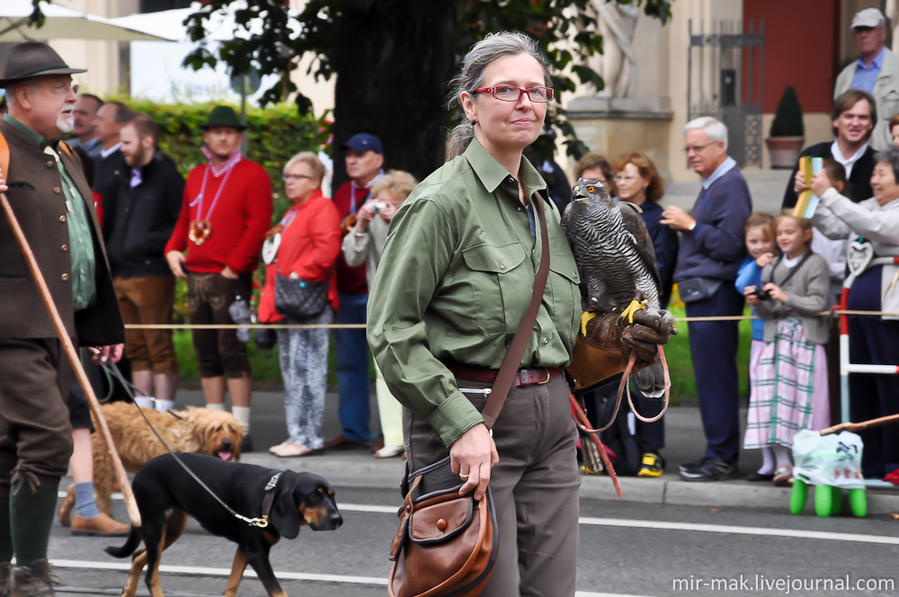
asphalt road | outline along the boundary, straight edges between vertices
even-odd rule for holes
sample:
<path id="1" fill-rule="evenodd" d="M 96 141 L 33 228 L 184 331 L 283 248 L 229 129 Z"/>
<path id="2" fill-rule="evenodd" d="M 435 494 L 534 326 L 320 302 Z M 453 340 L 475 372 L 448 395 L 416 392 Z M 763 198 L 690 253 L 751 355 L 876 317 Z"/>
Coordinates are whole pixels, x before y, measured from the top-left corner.
<path id="1" fill-rule="evenodd" d="M 577 588 L 579 597 L 671 595 L 890 595 L 897 594 L 895 566 L 899 552 L 899 524 L 890 514 L 866 518 L 793 516 L 782 510 L 704 508 L 582 499 Z M 272 549 L 272 565 L 288 594 L 333 597 L 370 597 L 386 595 L 387 547 L 395 529 L 396 491 L 337 488 L 337 496 L 346 522 L 336 532 L 314 532 L 305 527 L 296 540 L 284 540 Z M 162 560 L 162 585 L 168 597 L 192 597 L 222 594 L 235 547 L 230 542 L 210 536 L 192 521 L 182 538 L 166 551 Z M 129 561 L 113 559 L 102 551 L 103 546 L 122 543 L 122 539 L 75 537 L 57 524 L 53 530 L 50 555 L 62 583 L 58 595 L 119 595 L 124 584 Z M 259 580 L 246 575 L 238 595 L 242 597 L 265 595 Z M 121 501 L 115 502 L 117 516 L 126 519 Z M 148 595 L 142 578 L 139 595 Z"/>

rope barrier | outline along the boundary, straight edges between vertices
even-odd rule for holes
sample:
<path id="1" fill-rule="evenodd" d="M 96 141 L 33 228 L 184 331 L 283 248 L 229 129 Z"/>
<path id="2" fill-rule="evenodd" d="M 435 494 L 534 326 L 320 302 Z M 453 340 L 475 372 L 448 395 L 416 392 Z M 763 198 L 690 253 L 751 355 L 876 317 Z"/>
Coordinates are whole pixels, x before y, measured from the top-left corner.
<path id="1" fill-rule="evenodd" d="M 253 329 L 319 329 L 323 328 L 330 329 L 366 329 L 366 324 L 258 324 L 125 324 L 125 329 L 164 329 L 181 330 L 204 329 L 208 330 L 221 329 L 242 329 L 246 328 Z"/>
<path id="2" fill-rule="evenodd" d="M 140 329 L 187 330 L 241 329 L 245 328 L 254 329 L 367 329 L 366 324 L 257 324 L 126 324 L 124 328 L 136 330 Z M 899 313 L 879 311 L 847 310 L 834 309 L 830 311 L 825 311 L 810 315 L 814 317 L 835 317 L 842 314 L 857 316 L 885 316 L 899 318 Z M 688 322 L 732 321 L 764 319 L 757 315 L 734 315 L 732 316 L 709 316 L 675 317 L 676 322 Z"/>

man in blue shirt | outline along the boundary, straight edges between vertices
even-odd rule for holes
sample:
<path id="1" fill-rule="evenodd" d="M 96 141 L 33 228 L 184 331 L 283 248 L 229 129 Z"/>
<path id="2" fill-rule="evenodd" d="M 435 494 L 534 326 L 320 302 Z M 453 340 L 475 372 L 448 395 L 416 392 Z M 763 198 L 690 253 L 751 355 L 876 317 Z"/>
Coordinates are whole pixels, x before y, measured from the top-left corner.
<path id="1" fill-rule="evenodd" d="M 851 23 L 855 44 L 860 57 L 848 65 L 839 73 L 834 90 L 834 99 L 850 88 L 862 90 L 874 96 L 876 104 L 876 110 L 879 117 L 871 138 L 871 145 L 877 152 L 891 148 L 891 137 L 888 124 L 891 117 L 899 113 L 899 58 L 885 46 L 887 36 L 885 16 L 877 8 L 866 8 L 855 14 Z"/>
<path id="2" fill-rule="evenodd" d="M 733 286 L 744 255 L 744 223 L 753 210 L 747 183 L 739 171 L 735 160 L 727 155 L 727 130 L 724 124 L 712 117 L 700 117 L 685 124 L 685 151 L 691 168 L 702 177 L 702 190 L 690 213 L 676 206 L 669 206 L 663 211 L 661 223 L 682 232 L 681 245 L 674 274 L 688 317 L 730 316 L 743 314 L 744 298 Z M 689 481 L 715 481 L 729 477 L 735 472 L 740 440 L 738 410 L 739 403 L 736 358 L 738 342 L 738 321 L 690 321 L 688 331 L 701 416 L 707 443 L 706 453 L 699 461 L 680 466 L 680 478 Z"/>

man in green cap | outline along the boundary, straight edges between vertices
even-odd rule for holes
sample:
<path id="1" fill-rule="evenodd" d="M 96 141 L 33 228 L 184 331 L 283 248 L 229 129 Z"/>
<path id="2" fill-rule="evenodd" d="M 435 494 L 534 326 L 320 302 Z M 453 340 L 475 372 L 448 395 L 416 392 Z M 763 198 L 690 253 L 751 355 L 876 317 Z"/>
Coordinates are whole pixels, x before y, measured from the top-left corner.
<path id="1" fill-rule="evenodd" d="M 271 222 L 272 206 L 271 183 L 269 176 L 261 165 L 242 156 L 240 148 L 245 127 L 231 107 L 217 106 L 211 111 L 203 127 L 204 153 L 210 162 L 192 168 L 186 181 L 179 219 L 165 249 L 165 255 L 174 276 L 187 279 L 191 324 L 226 324 L 241 323 L 235 313 L 240 310 L 249 319 L 248 306 L 252 290 L 252 276 L 258 265 L 262 244 Z M 252 451 L 249 435 L 251 386 L 251 372 L 245 344 L 239 340 L 235 329 L 194 330 L 193 341 L 207 408 L 223 410 L 226 389 L 231 395 L 232 413 L 245 430 L 243 451 Z"/>
<path id="2" fill-rule="evenodd" d="M 70 67 L 45 43 L 27 42 L 11 46 L 0 82 L 5 89 L 10 112 L 0 120 L 0 132 L 5 142 L 9 164 L 0 181 L 42 272 L 67 332 L 76 345 L 87 346 L 97 361 L 117 360 L 121 356 L 124 331 L 92 202 L 92 196 L 78 157 L 58 140 L 61 134 L 72 131 L 76 98 L 70 74 L 86 71 Z M 66 473 L 73 445 L 67 403 L 71 368 L 10 226 L 3 220 L 0 231 L 0 300 L 5 305 L 0 320 L 0 475 L 0 596 L 53 595 L 53 586 L 46 554 L 60 479 Z"/>

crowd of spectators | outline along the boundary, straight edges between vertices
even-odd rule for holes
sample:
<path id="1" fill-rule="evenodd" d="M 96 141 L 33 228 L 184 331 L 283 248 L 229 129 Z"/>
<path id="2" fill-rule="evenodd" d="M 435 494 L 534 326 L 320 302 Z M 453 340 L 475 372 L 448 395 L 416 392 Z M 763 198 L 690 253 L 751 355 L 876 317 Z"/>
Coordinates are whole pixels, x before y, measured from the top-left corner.
<path id="1" fill-rule="evenodd" d="M 403 409 L 390 390 L 415 385 L 400 372 L 409 363 L 384 347 L 404 346 L 400 333 L 368 330 L 389 379 L 375 366 L 380 435 L 372 432 L 369 373 L 372 362 L 365 330 L 347 326 L 329 332 L 329 324 L 366 324 L 369 290 L 378 279 L 377 316 L 398 315 L 390 323 L 445 311 L 458 319 L 456 329 L 422 345 L 435 352 L 461 327 L 475 305 L 442 304 L 432 313 L 427 303 L 436 299 L 424 286 L 396 287 L 411 273 L 396 264 L 416 262 L 410 246 L 435 244 L 455 229 L 428 236 L 442 216 L 433 198 L 449 201 L 483 190 L 478 184 L 465 189 L 470 163 L 481 178 L 503 158 L 531 159 L 523 185 L 542 189 L 542 175 L 551 180 L 553 242 L 559 241 L 558 214 L 570 200 L 565 174 L 553 159 L 524 144 L 505 151 L 506 134 L 495 122 L 525 96 L 541 122 L 552 88 L 485 87 L 459 93 L 468 120 L 456 129 L 471 132 L 439 172 L 460 174 L 426 202 L 412 174 L 390 169 L 380 138 L 361 131 L 339 146 L 348 178 L 329 200 L 321 187 L 327 170 L 313 152 L 298 153 L 283 165 L 282 183 L 291 205 L 272 228 L 273 188 L 265 169 L 240 151 L 246 126 L 229 106 L 216 106 L 202 125 L 204 161 L 182 177 L 174 161 L 159 149 L 160 130 L 149 116 L 91 94 L 74 95 L 69 74 L 82 71 L 59 64 L 41 67 L 59 80 L 72 121 L 46 125 L 19 100 L 37 92 L 22 83 L 35 75 L 6 67 L 12 102 L 3 133 L 25 146 L 34 139 L 15 139 L 22 132 L 55 138 L 67 131 L 85 172 L 78 171 L 67 146 L 50 144 L 70 211 L 68 239 L 58 250 L 71 254 L 74 310 L 85 314 L 114 294 L 124 324 L 168 324 L 172 319 L 176 277 L 186 279 L 190 323 L 220 327 L 193 330 L 192 340 L 207 408 L 224 409 L 229 394 L 232 413 L 244 429 L 244 451 L 253 450 L 250 425 L 252 376 L 244 333 L 231 324 L 248 324 L 254 277 L 262 256 L 266 265 L 258 313 L 260 322 L 308 325 L 277 329 L 280 363 L 284 383 L 286 440 L 267 449 L 278 457 L 303 457 L 327 449 L 370 448 L 376 458 L 404 457 L 413 439 L 431 447 L 459 425 L 461 421 L 412 421 L 404 438 Z M 738 318 L 748 303 L 760 319 L 754 323 L 750 365 L 751 389 L 743 448 L 762 450 L 762 465 L 748 479 L 786 484 L 793 481 L 790 448 L 795 432 L 831 424 L 839 356 L 834 319 L 822 315 L 850 275 L 847 309 L 874 313 L 849 316 L 849 362 L 899 365 L 899 272 L 894 262 L 899 255 L 899 60 L 886 46 L 886 20 L 877 8 L 859 10 L 850 23 L 859 59 L 844 68 L 836 80 L 832 113 L 833 137 L 804 148 L 802 157 L 824 158 L 824 168 L 807 181 L 797 163 L 783 196 L 782 208 L 789 211 L 807 190 L 819 197 L 813 213 L 754 214 L 749 186 L 728 151 L 728 128 L 708 115 L 683 126 L 685 157 L 702 184 L 691 210 L 664 204 L 664 179 L 646 153 L 630 152 L 611 158 L 590 152 L 575 165 L 574 179 L 597 180 L 614 198 L 637 205 L 652 241 L 660 278 L 661 308 L 669 305 L 675 285 L 688 317 L 689 340 L 706 448 L 694 462 L 678 464 L 683 481 L 717 481 L 735 476 L 741 441 L 737 366 Z M 165 412 L 175 406 L 179 372 L 171 329 L 128 328 L 124 345 L 125 368 L 140 405 Z M 91 488 L 89 422 L 80 390 L 73 384 L 67 389 L 76 502 L 73 531 L 109 535 L 126 533 L 128 526 L 98 512 Z M 849 378 L 849 417 L 856 422 L 899 412 L 899 376 L 851 374 Z M 630 435 L 639 457 L 632 474 L 656 478 L 664 472 L 664 418 L 646 424 L 625 411 L 617 432 Z M 861 431 L 865 446 L 862 466 L 865 477 L 899 477 L 899 438 L 887 426 Z M 533 48 L 511 34 L 482 44 L 524 43 L 527 51 L 501 53 L 488 64 L 490 73 L 547 74 Z M 285 316 L 277 307 L 280 284 L 325 288 L 326 299 L 314 314 Z M 334 339 L 341 432 L 327 440 L 321 435 L 330 342 Z M 55 454 L 57 468 L 31 484 L 45 523 L 68 446 L 67 437 Z M 106 334 L 93 353 L 117 360 L 117 318 L 112 304 Z M 480 369 L 453 361 L 449 369 L 457 378 L 474 379 L 495 369 L 492 356 Z M 585 395 L 594 423 L 612 396 L 607 385 Z M 396 212 L 410 250 L 389 249 L 388 236 Z M 635 404 L 645 416 L 657 415 L 662 403 L 636 393 Z M 482 490 L 490 468 L 458 473 Z M 561 342 L 543 350 L 553 364 L 570 352 Z M 555 393 L 564 393 L 555 366 L 542 368 Z M 91 189 L 97 219 L 77 212 Z M 25 49 L 51 62 L 60 58 L 40 44 Z M 400 208 L 410 194 L 434 213 Z M 492 441 L 463 429 L 469 445 Z M 559 317 L 572 308 L 553 294 Z M 400 300 L 383 292 L 391 283 Z M 556 414 L 567 421 L 567 404 Z"/>
<path id="2" fill-rule="evenodd" d="M 899 204 L 894 193 L 899 140 L 899 61 L 886 46 L 886 21 L 878 9 L 863 9 L 850 22 L 859 58 L 842 70 L 835 85 L 832 115 L 833 137 L 803 148 L 801 157 L 824 158 L 822 172 L 810 181 L 804 180 L 797 161 L 782 199 L 783 214 L 753 214 L 749 188 L 734 160 L 727 155 L 727 131 L 722 123 L 708 116 L 689 122 L 684 129 L 685 149 L 690 167 L 702 178 L 702 189 L 691 210 L 657 206 L 663 190 L 650 160 L 641 154 L 624 154 L 615 159 L 588 153 L 576 166 L 573 175 L 600 181 L 615 197 L 641 205 L 646 226 L 652 234 L 666 297 L 672 275 L 689 319 L 689 338 L 706 449 L 696 462 L 679 464 L 679 476 L 686 481 L 717 481 L 735 475 L 741 439 L 736 364 L 738 322 L 713 317 L 741 315 L 747 301 L 758 318 L 754 323 L 750 364 L 750 408 L 743 448 L 762 450 L 762 464 L 748 479 L 792 483 L 791 447 L 793 434 L 801 428 L 821 429 L 839 416 L 839 330 L 835 318 L 819 315 L 838 302 L 847 274 L 846 246 L 866 241 L 873 245 L 874 262 L 856 275 L 849 294 L 850 309 L 895 312 L 896 267 L 876 260 L 896 255 L 899 233 L 892 216 Z M 895 322 L 887 316 L 850 316 L 850 363 L 898 364 Z M 850 420 L 856 421 L 899 412 L 897 376 L 850 374 Z M 899 454 L 888 426 L 861 432 L 866 445 L 862 468 L 865 476 L 884 477 L 899 468 Z M 651 477 L 662 472 L 663 420 L 643 426 L 627 413 L 630 433 L 643 456 L 635 474 Z M 821 198 L 816 212 L 808 219 L 789 216 L 800 193 L 810 188 Z M 588 408 L 600 424 L 614 390 L 606 387 L 585 395 Z M 612 426 L 609 440 L 618 443 Z"/>
<path id="3" fill-rule="evenodd" d="M 170 322 L 175 277 L 187 279 L 191 323 L 232 324 L 234 302 L 249 299 L 264 239 L 277 240 L 267 263 L 259 320 L 272 323 L 283 318 L 274 307 L 274 277 L 277 273 L 300 283 L 330 281 L 327 308 L 301 323 L 363 324 L 367 321 L 366 306 L 392 216 L 416 183 L 409 173 L 383 170 L 387 161 L 380 138 L 365 132 L 356 133 L 339 148 L 349 177 L 329 201 L 321 188 L 325 168 L 312 154 L 298 154 L 284 165 L 284 190 L 293 204 L 271 230 L 272 190 L 263 168 L 240 154 L 244 126 L 230 108 L 215 107 L 204 126 L 204 152 L 209 160 L 182 179 L 170 158 L 158 150 L 159 132 L 148 116 L 133 113 L 125 104 L 82 93 L 76 104 L 72 144 L 86 152 L 118 298 L 126 324 Z M 675 282 L 689 318 L 741 315 L 747 299 L 756 314 L 775 323 L 754 325 L 751 371 L 756 377 L 766 347 L 787 321 L 802 321 L 798 329 L 815 345 L 812 362 L 827 369 L 830 395 L 829 413 L 836 401 L 838 365 L 837 328 L 828 320 L 822 333 L 801 299 L 809 276 L 794 276 L 786 290 L 780 280 L 798 260 L 782 255 L 779 235 L 762 215 L 753 216 L 749 188 L 735 161 L 727 154 L 727 127 L 711 116 L 690 121 L 683 130 L 688 164 L 702 179 L 701 191 L 691 210 L 664 204 L 664 180 L 646 153 L 627 153 L 617 156 L 585 155 L 572 170 L 573 178 L 597 179 L 614 197 L 636 204 L 651 235 L 660 274 L 662 307 L 667 307 Z M 856 14 L 851 23 L 859 58 L 841 72 L 834 90 L 833 138 L 809 145 L 801 155 L 826 158 L 830 182 L 804 180 L 797 166 L 784 193 L 782 208 L 792 209 L 803 189 L 821 187 L 820 213 L 809 222 L 781 220 L 809 235 L 808 252 L 822 257 L 811 262 L 828 266 L 827 291 L 821 306 L 834 305 L 846 273 L 846 244 L 860 236 L 874 243 L 875 255 L 890 255 L 899 242 L 892 229 L 870 228 L 858 213 L 893 209 L 887 183 L 894 154 L 885 150 L 899 146 L 899 62 L 885 44 L 887 23 L 878 9 L 865 9 Z M 377 458 L 403 455 L 401 411 L 376 371 L 381 436 L 373 434 L 369 400 L 370 354 L 363 329 L 340 328 L 329 334 L 325 328 L 279 331 L 288 439 L 269 450 L 281 456 L 300 456 L 328 449 L 371 447 Z M 679 464 L 680 478 L 691 481 L 716 481 L 734 475 L 741 441 L 736 356 L 738 337 L 736 320 L 689 321 L 689 337 L 706 449 L 694 462 Z M 251 371 L 245 347 L 233 329 L 194 330 L 193 339 L 207 407 L 223 409 L 227 393 L 252 450 L 250 434 Z M 125 353 L 132 379 L 147 405 L 163 410 L 173 407 L 178 379 L 170 330 L 129 331 Z M 641 458 L 635 474 L 652 477 L 663 473 L 664 421 L 650 423 L 628 421 Z M 864 380 L 852 375 L 852 419 L 896 410 L 888 399 L 893 379 Z M 332 438 L 320 437 L 329 338 L 335 342 L 341 432 Z M 755 436 L 745 447 L 763 447 L 764 463 L 753 477 L 783 480 L 788 461 L 779 449 L 789 442 L 779 435 L 771 446 Z M 866 473 L 883 476 L 899 466 L 899 457 L 888 450 L 891 441 L 872 431 L 872 448 L 866 451 Z M 874 333 L 862 318 L 853 318 L 852 360 L 890 361 L 895 356 L 862 344 Z M 527 149 L 538 170 L 563 182 L 566 176 L 552 159 Z M 594 418 L 610 392 L 602 388 L 587 397 Z M 859 405 L 860 383 L 880 398 L 877 408 Z M 774 282 L 786 299 L 759 299 L 755 292 Z M 890 267 L 874 266 L 855 283 L 882 276 L 886 285 Z M 657 413 L 659 402 L 637 395 L 636 402 L 646 415 Z M 552 197 L 562 210 L 569 199 L 558 184 Z M 776 407 L 752 411 L 754 416 L 778 417 Z M 876 311 L 882 306 L 874 295 L 865 304 Z M 884 463 L 874 458 L 881 443 L 885 446 Z M 793 418 L 796 427 L 809 426 L 811 419 Z M 829 416 L 814 416 L 815 426 Z"/>

